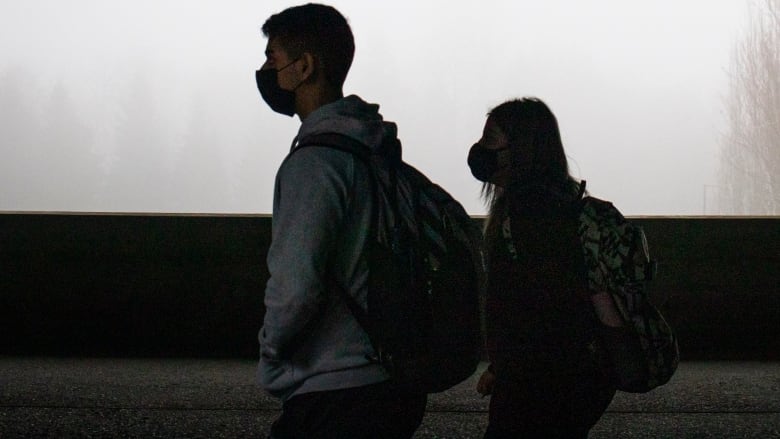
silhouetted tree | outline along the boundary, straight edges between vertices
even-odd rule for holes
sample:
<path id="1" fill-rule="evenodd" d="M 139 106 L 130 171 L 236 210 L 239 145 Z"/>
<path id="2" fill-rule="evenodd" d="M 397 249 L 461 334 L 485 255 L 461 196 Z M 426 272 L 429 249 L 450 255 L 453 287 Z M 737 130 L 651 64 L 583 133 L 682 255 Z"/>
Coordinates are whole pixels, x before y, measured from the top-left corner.
<path id="1" fill-rule="evenodd" d="M 194 99 L 189 108 L 190 112 L 189 121 L 174 163 L 174 181 L 171 186 L 175 188 L 176 198 L 173 202 L 176 210 L 190 212 L 223 211 L 228 204 L 229 180 L 226 168 L 224 152 L 227 146 L 223 143 L 226 136 L 220 136 L 218 119 L 211 109 L 215 107 L 201 97 Z"/>
<path id="2" fill-rule="evenodd" d="M 33 92 L 37 86 L 23 69 L 13 68 L 0 73 L 0 210 L 26 210 L 41 209 L 39 197 L 41 182 L 37 170 L 40 166 L 40 157 L 37 151 L 41 126 Z"/>
<path id="3" fill-rule="evenodd" d="M 42 113 L 41 154 L 40 178 L 44 182 L 48 209 L 59 210 L 93 211 L 98 209 L 96 201 L 97 190 L 103 176 L 100 158 L 94 150 L 94 138 L 92 130 L 86 125 L 64 85 L 58 82 L 51 93 L 48 105 Z"/>
<path id="4" fill-rule="evenodd" d="M 120 99 L 118 122 L 115 130 L 116 150 L 107 179 L 107 191 L 101 204 L 109 206 L 109 210 L 138 211 L 167 211 L 172 210 L 168 204 L 172 198 L 170 184 L 170 168 L 164 153 L 170 148 L 167 130 L 150 85 L 143 76 L 137 75 L 131 81 L 124 99 Z"/>
<path id="5" fill-rule="evenodd" d="M 720 187 L 720 202 L 726 213 L 739 214 L 770 215 L 780 214 L 780 0 L 765 0 L 751 11 L 749 29 L 734 51 L 731 69 L 730 89 L 726 102 L 726 112 L 728 120 L 728 130 L 723 139 L 721 159 L 721 171 L 723 183 Z"/>

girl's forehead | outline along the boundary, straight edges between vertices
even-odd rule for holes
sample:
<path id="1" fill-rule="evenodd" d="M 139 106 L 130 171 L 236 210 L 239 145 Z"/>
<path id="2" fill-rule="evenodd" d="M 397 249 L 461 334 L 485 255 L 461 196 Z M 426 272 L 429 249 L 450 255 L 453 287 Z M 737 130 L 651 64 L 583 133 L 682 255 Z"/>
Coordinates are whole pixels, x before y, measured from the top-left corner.
<path id="1" fill-rule="evenodd" d="M 485 124 L 484 131 L 485 134 L 490 134 L 494 136 L 503 136 L 503 131 L 498 125 L 492 118 L 488 118 Z"/>

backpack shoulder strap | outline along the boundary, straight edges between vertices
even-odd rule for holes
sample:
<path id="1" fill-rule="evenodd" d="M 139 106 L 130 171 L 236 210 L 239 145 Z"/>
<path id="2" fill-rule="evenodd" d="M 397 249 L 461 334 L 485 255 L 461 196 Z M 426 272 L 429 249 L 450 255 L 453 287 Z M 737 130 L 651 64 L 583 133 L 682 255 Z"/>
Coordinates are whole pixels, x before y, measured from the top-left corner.
<path id="1" fill-rule="evenodd" d="M 303 148 L 310 147 L 322 147 L 336 149 L 353 155 L 371 169 L 371 156 L 372 152 L 369 146 L 347 135 L 333 132 L 313 134 L 300 140 L 291 154 Z M 352 314 L 359 324 L 367 333 L 372 334 L 374 326 L 370 319 L 366 310 L 358 303 L 357 299 L 350 295 L 345 287 L 339 284 L 331 275 L 327 275 L 325 282 L 331 288 L 343 299 Z M 376 222 L 378 213 L 377 196 L 378 184 L 375 180 L 375 175 L 369 178 L 372 183 L 375 200 L 370 235 L 376 234 Z M 374 362 L 379 362 L 379 358 L 375 355 L 365 355 L 368 360 Z"/>

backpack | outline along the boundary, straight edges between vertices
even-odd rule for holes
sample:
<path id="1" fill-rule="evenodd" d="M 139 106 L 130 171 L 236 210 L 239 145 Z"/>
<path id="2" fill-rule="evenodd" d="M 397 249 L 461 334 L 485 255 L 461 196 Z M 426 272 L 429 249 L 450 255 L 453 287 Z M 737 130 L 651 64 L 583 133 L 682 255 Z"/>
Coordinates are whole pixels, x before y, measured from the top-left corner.
<path id="1" fill-rule="evenodd" d="M 443 391 L 473 375 L 481 358 L 482 346 L 480 319 L 480 297 L 484 282 L 484 267 L 481 230 L 456 200 L 416 169 L 402 161 L 400 143 L 396 138 L 375 150 L 347 136 L 335 133 L 324 133 L 309 136 L 299 141 L 298 148 L 314 146 L 333 148 L 350 153 L 368 166 L 374 201 L 367 253 L 369 272 L 366 310 L 342 289 L 338 288 L 356 319 L 369 336 L 375 353 L 368 359 L 383 366 L 396 386 L 419 392 L 431 393 Z"/>
<path id="2" fill-rule="evenodd" d="M 641 227 L 627 220 L 611 203 L 592 197 L 585 197 L 582 201 L 579 232 L 583 247 L 588 276 L 588 287 L 593 291 L 605 291 L 610 293 L 629 330 L 640 342 L 642 354 L 641 379 L 617 379 L 618 390 L 636 393 L 644 393 L 668 382 L 679 364 L 679 350 L 677 340 L 671 328 L 658 310 L 650 301 L 645 284 L 655 276 L 656 262 L 650 259 L 646 237 Z M 613 361 L 613 367 L 620 369 L 619 361 Z M 618 377 L 621 371 L 615 370 Z"/>

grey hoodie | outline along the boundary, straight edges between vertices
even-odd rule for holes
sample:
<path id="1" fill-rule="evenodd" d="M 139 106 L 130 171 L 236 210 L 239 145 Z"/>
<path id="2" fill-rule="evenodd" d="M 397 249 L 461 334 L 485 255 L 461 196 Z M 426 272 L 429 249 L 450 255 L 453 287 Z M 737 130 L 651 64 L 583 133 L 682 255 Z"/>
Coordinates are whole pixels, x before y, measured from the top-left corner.
<path id="1" fill-rule="evenodd" d="M 267 258 L 270 277 L 266 287 L 264 300 L 266 311 L 263 327 L 259 332 L 260 354 L 258 380 L 268 392 L 284 401 L 297 394 L 361 386 L 385 381 L 388 377 L 384 369 L 365 358 L 373 352 L 369 339 L 333 286 L 334 282 L 354 297 L 365 308 L 368 270 L 364 251 L 370 225 L 372 206 L 368 171 L 365 165 L 349 153 L 326 147 L 305 147 L 295 152 L 297 140 L 318 133 L 342 133 L 375 148 L 387 137 L 396 138 L 396 124 L 383 121 L 376 105 L 366 103 L 356 96 L 349 96 L 317 109 L 304 120 L 290 154 L 281 165 L 276 177 L 273 208 L 272 239 Z"/>

